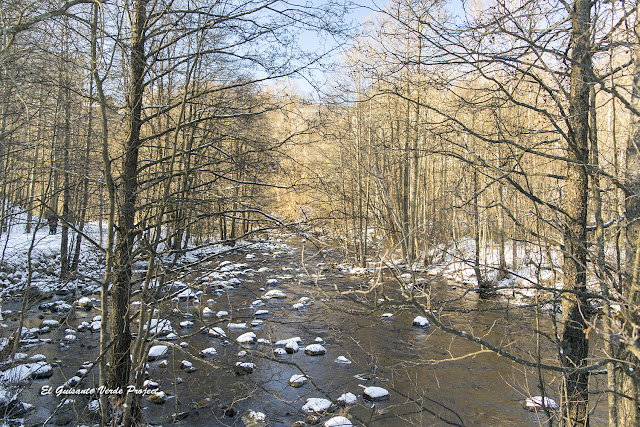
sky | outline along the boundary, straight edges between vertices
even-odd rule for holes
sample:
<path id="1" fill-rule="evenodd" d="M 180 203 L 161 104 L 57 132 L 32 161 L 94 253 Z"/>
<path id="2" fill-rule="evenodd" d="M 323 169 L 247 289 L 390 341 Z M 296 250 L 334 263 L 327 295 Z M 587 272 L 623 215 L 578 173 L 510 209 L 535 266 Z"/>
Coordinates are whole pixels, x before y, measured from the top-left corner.
<path id="1" fill-rule="evenodd" d="M 319 40 L 317 34 L 312 32 L 304 32 L 299 39 L 300 46 L 304 49 L 308 51 L 327 54 L 322 61 L 325 65 L 338 61 L 343 50 L 340 47 L 339 42 L 331 39 Z M 317 64 L 310 67 L 301 74 L 289 79 L 286 84 L 292 86 L 291 90 L 299 93 L 306 98 L 317 99 L 318 95 L 312 83 L 322 84 L 325 70 L 321 64 Z M 354 31 L 358 31 L 356 27 L 364 23 L 366 20 L 375 19 L 376 14 L 376 10 L 384 9 L 389 3 L 389 0 L 353 0 L 355 6 L 345 18 L 345 22 L 350 24 Z M 481 6 L 489 0 L 448 0 L 447 9 L 452 13 L 456 15 L 464 14 L 463 1 L 469 6 L 474 9 L 483 7 Z"/>

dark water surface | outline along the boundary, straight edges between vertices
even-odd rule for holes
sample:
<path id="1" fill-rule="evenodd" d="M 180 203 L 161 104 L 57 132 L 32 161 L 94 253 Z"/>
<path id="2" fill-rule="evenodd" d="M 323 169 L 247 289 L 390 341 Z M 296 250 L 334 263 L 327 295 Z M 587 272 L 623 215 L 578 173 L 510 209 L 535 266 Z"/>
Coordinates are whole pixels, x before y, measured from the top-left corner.
<path id="1" fill-rule="evenodd" d="M 248 410 L 265 412 L 271 426 L 289 426 L 307 416 L 301 409 L 307 398 L 322 397 L 335 401 L 341 394 L 350 392 L 358 396 L 358 403 L 348 409 L 337 407 L 330 413 L 345 414 L 356 425 L 378 426 L 453 425 L 478 426 L 535 426 L 546 419 L 546 414 L 526 412 L 520 402 L 531 395 L 539 395 L 537 371 L 523 367 L 433 327 L 423 328 L 411 326 L 417 311 L 392 305 L 375 308 L 376 296 L 362 293 L 373 276 L 353 276 L 331 266 L 331 257 L 313 256 L 309 244 L 303 251 L 299 241 L 293 253 L 274 253 L 240 249 L 231 257 L 215 259 L 190 276 L 191 280 L 217 269 L 223 259 L 249 265 L 238 270 L 266 268 L 270 271 L 237 276 L 243 281 L 233 289 L 217 294 L 210 286 L 200 298 L 201 304 L 198 308 L 190 301 L 168 301 L 159 306 L 162 314 L 168 315 L 174 329 L 182 338 L 170 344 L 177 346 L 182 341 L 189 343 L 187 348 L 170 348 L 165 369 L 158 366 L 159 361 L 150 362 L 149 376 L 171 395 L 163 406 L 144 401 L 145 419 L 149 424 L 194 426 L 243 425 L 240 416 Z M 423 284 L 430 292 L 432 304 L 443 323 L 465 330 L 512 351 L 524 359 L 533 360 L 536 347 L 535 320 L 532 309 L 513 307 L 507 309 L 504 302 L 481 299 L 466 288 L 444 281 Z M 48 362 L 59 361 L 52 378 L 34 381 L 22 394 L 23 400 L 37 406 L 25 420 L 25 425 L 39 425 L 50 416 L 61 398 L 39 395 L 40 387 L 47 384 L 56 387 L 72 376 L 82 363 L 97 357 L 98 333 L 78 332 L 78 340 L 61 347 L 63 329 L 47 336 L 54 341 L 24 352 L 46 354 Z M 293 337 L 301 337 L 300 351 L 292 355 L 274 356 L 272 345 L 256 344 L 242 348 L 234 341 L 239 335 L 249 331 L 272 342 Z M 66 405 L 51 417 L 51 423 L 93 424 L 98 420 L 87 412 L 88 397 L 76 397 L 76 404 Z M 362 399 L 363 386 L 381 386 L 389 391 L 390 399 L 372 404 Z M 229 330 L 228 322 L 252 322 L 256 309 L 269 309 L 262 326 Z M 252 308 L 251 303 L 265 293 L 259 288 L 283 290 L 288 298 L 265 300 L 265 306 Z M 208 298 L 215 299 L 210 309 L 230 311 L 231 321 L 199 315 Z M 200 328 L 217 322 L 228 334 L 227 342 L 200 332 Z M 307 356 L 302 350 L 317 338 L 321 338 L 327 351 L 324 356 Z M 78 311 L 67 323 L 73 328 L 99 314 L 95 309 L 89 312 Z M 254 362 L 257 367 L 252 374 L 240 376 L 233 371 L 236 361 Z M 592 425 L 604 425 L 606 399 L 601 397 L 592 419 Z M 557 401 L 560 383 L 557 377 L 545 373 L 545 381 L 551 383 L 546 392 Z M 292 374 L 304 373 L 311 380 L 299 389 L 286 384 Z M 384 294 L 392 300 L 401 301 L 397 282 L 388 279 Z M 199 350 L 214 346 L 219 354 L 204 363 L 197 357 Z M 543 356 L 548 364 L 556 364 L 553 346 L 542 342 Z M 299 311 L 291 307 L 301 297 L 309 297 L 314 302 Z M 181 360 L 191 361 L 197 369 L 193 374 L 180 369 Z M 29 326 L 38 325 L 41 312 L 34 308 Z M 334 362 L 339 355 L 353 361 L 348 365 Z M 180 328 L 179 322 L 193 320 L 194 328 Z M 543 330 L 552 331 L 549 319 L 542 323 Z M 80 388 L 90 387 L 93 379 L 89 376 Z M 278 279 L 277 285 L 266 285 L 267 279 Z M 393 318 L 382 318 L 382 313 L 393 313 Z M 351 293 L 340 297 L 336 289 Z M 244 349 L 248 355 L 237 356 Z"/>

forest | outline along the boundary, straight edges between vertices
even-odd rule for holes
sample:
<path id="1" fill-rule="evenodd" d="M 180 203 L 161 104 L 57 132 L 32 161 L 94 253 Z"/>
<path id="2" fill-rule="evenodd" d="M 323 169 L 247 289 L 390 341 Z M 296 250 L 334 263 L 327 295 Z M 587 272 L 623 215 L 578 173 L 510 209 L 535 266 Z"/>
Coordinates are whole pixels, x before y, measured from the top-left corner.
<path id="1" fill-rule="evenodd" d="M 247 0 L 0 0 L 0 415 L 4 425 L 373 426 L 450 425 L 640 426 L 640 2 L 632 0 Z"/>

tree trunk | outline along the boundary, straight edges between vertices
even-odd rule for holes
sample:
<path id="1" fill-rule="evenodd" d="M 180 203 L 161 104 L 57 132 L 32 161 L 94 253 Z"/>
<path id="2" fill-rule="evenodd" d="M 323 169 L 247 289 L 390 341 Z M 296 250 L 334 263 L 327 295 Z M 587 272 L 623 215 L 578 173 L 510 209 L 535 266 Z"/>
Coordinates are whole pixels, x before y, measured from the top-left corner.
<path id="1" fill-rule="evenodd" d="M 625 203 L 627 223 L 626 234 L 626 276 L 627 284 L 623 290 L 623 296 L 628 303 L 628 307 L 624 312 L 625 324 L 625 335 L 631 339 L 635 340 L 640 319 L 637 309 L 640 299 L 640 117 L 632 112 L 630 116 L 630 132 L 626 150 L 626 196 Z M 621 393 L 619 411 L 620 425 L 636 425 L 640 422 L 637 367 L 640 361 L 632 354 L 628 354 L 625 358 L 620 380 Z M 640 107 L 640 48 L 638 44 L 640 35 L 640 2 L 636 7 L 635 36 L 633 53 L 634 65 L 632 96 L 632 103 L 636 110 Z"/>
<path id="2" fill-rule="evenodd" d="M 562 302 L 564 329 L 562 335 L 563 365 L 570 369 L 578 369 L 586 365 L 589 347 L 585 332 L 590 315 L 588 301 L 586 294 L 586 239 L 588 180 L 586 167 L 588 163 L 589 109 L 589 86 L 587 81 L 591 65 L 590 48 L 590 22 L 591 0 L 574 0 L 572 15 L 571 52 L 572 63 L 569 114 L 569 138 L 567 152 L 567 179 L 565 199 L 566 223 L 564 227 L 564 282 Z M 563 423 L 567 426 L 588 426 L 588 391 L 589 373 L 571 372 L 565 375 L 564 388 L 564 396 L 567 400 L 563 410 Z"/>
<path id="3" fill-rule="evenodd" d="M 141 143 L 140 136 L 145 68 L 145 50 L 146 0 L 134 0 L 132 4 L 133 9 L 131 34 L 130 77 L 126 106 L 127 138 L 124 145 L 125 150 L 122 167 L 122 179 L 116 243 L 114 253 L 114 282 L 111 294 L 111 307 L 109 331 L 114 342 L 110 357 L 110 373 L 108 383 L 109 388 L 125 388 L 129 381 L 131 362 L 130 358 L 132 338 L 130 332 L 129 305 L 131 290 L 132 262 L 134 238 L 136 233 L 135 224 L 136 201 L 138 181 L 138 154 Z M 126 426 L 132 420 L 125 420 Z"/>

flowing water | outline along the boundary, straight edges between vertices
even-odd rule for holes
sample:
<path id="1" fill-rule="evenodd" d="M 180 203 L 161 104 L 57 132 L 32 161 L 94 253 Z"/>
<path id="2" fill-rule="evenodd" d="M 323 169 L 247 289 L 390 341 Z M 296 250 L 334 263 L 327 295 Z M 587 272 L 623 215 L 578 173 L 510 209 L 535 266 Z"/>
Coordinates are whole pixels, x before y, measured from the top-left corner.
<path id="1" fill-rule="evenodd" d="M 398 283 L 387 274 L 384 294 L 396 303 L 375 304 L 380 296 L 364 292 L 376 276 L 356 276 L 331 267 L 331 252 L 313 255 L 312 248 L 292 239 L 296 251 L 277 253 L 238 248 L 232 255 L 205 263 L 189 277 L 194 280 L 208 271 L 216 271 L 223 260 L 248 264 L 254 272 L 239 276 L 242 282 L 226 292 L 215 292 L 212 287 L 206 287 L 199 308 L 190 300 L 165 302 L 159 306 L 161 314 L 167 314 L 180 338 L 169 350 L 166 367 L 158 367 L 160 361 L 149 362 L 149 374 L 170 396 L 162 406 L 143 400 L 145 421 L 154 425 L 212 426 L 219 425 L 243 425 L 240 418 L 248 409 L 265 413 L 270 426 L 289 426 L 307 416 L 301 409 L 307 399 L 321 397 L 334 401 L 348 391 L 358 397 L 358 403 L 345 409 L 337 405 L 329 412 L 344 414 L 356 425 L 378 426 L 453 425 L 478 426 L 528 426 L 542 424 L 547 417 L 544 412 L 528 412 L 521 407 L 522 399 L 540 394 L 537 370 L 523 367 L 463 339 L 441 331 L 433 326 L 422 328 L 411 325 L 417 310 L 395 304 L 402 300 Z M 432 306 L 442 323 L 470 332 L 527 360 L 534 360 L 536 352 L 535 317 L 532 308 L 512 307 L 497 299 L 482 299 L 474 292 L 453 282 L 423 280 L 421 287 L 429 291 Z M 39 425 L 50 416 L 52 424 L 93 424 L 98 419 L 87 411 L 88 396 L 74 396 L 76 403 L 64 406 L 51 416 L 61 397 L 39 394 L 42 385 L 57 387 L 71 377 L 82 363 L 97 358 L 98 333 L 78 332 L 78 340 L 63 345 L 64 327 L 49 336 L 53 342 L 29 349 L 27 353 L 43 353 L 49 362 L 57 361 L 52 378 L 33 381 L 22 393 L 21 399 L 37 406 L 25 419 L 25 425 Z M 273 345 L 257 344 L 241 347 L 234 340 L 248 330 L 271 342 L 300 336 L 300 352 L 280 356 L 273 355 Z M 376 385 L 390 391 L 388 400 L 371 403 L 363 399 L 363 387 Z M 257 309 L 268 310 L 270 314 L 257 317 L 265 321 L 263 325 L 244 329 L 228 329 L 228 323 L 252 322 Z M 280 289 L 287 298 L 265 300 L 265 306 L 254 308 L 250 304 L 271 289 Z M 228 320 L 200 316 L 209 298 L 216 301 L 208 306 L 214 311 L 225 310 L 231 314 Z M 95 309 L 89 312 L 77 311 L 67 322 L 73 328 L 99 314 Z M 303 349 L 320 337 L 327 353 L 319 357 L 306 355 Z M 547 393 L 558 401 L 559 378 L 546 372 Z M 200 330 L 206 326 L 220 326 L 227 332 L 228 341 L 212 337 Z M 252 374 L 236 375 L 234 365 L 239 361 L 255 363 L 256 367 Z M 542 341 L 542 360 L 552 365 L 557 357 L 552 346 Z M 598 402 L 592 420 L 593 425 L 604 424 L 605 402 Z M 298 389 L 287 384 L 293 374 L 304 374 L 311 380 Z M 204 361 L 197 357 L 201 349 L 215 347 L 217 355 Z M 291 307 L 300 297 L 308 297 L 314 302 L 297 311 Z M 189 373 L 179 368 L 183 359 L 192 362 L 197 371 Z M 34 308 L 30 315 L 30 326 L 39 324 L 41 312 Z M 552 332 L 551 322 L 546 314 L 540 329 Z M 195 322 L 192 328 L 181 328 L 177 325 L 186 319 Z M 79 388 L 91 387 L 94 376 L 90 375 Z M 338 356 L 346 357 L 352 364 L 336 363 Z M 267 285 L 267 279 L 277 279 L 277 284 Z M 179 348 L 179 342 L 186 342 L 189 347 Z M 382 313 L 391 313 L 394 317 L 382 317 Z M 264 266 L 270 271 L 256 272 Z"/>

